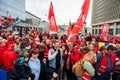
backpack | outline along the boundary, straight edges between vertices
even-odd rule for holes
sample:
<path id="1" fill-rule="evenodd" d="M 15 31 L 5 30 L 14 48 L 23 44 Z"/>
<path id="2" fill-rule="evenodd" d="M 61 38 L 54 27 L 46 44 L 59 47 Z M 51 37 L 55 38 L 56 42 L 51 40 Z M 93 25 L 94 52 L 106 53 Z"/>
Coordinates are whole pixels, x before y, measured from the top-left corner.
<path id="1" fill-rule="evenodd" d="M 81 59 L 77 61 L 72 67 L 72 72 L 75 73 L 76 76 L 82 76 L 83 72 L 84 74 L 83 63 L 83 59 Z"/>

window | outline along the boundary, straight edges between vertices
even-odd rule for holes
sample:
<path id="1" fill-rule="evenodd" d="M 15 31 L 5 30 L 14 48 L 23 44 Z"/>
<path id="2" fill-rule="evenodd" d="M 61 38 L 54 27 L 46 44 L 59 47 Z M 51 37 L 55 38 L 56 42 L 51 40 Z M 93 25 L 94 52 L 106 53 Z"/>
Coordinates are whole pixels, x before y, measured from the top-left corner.
<path id="1" fill-rule="evenodd" d="M 120 25 L 120 22 L 117 22 L 117 25 Z"/>
<path id="2" fill-rule="evenodd" d="M 116 28 L 116 34 L 120 34 L 120 28 Z"/>
<path id="3" fill-rule="evenodd" d="M 109 34 L 112 35 L 113 35 L 113 29 L 109 29 Z"/>
<path id="4" fill-rule="evenodd" d="M 94 33 L 94 28 L 92 31 L 93 35 Z"/>
<path id="5" fill-rule="evenodd" d="M 101 29 L 99 29 L 99 34 L 101 34 Z"/>
<path id="6" fill-rule="evenodd" d="M 95 34 L 97 34 L 97 28 L 95 31 Z"/>

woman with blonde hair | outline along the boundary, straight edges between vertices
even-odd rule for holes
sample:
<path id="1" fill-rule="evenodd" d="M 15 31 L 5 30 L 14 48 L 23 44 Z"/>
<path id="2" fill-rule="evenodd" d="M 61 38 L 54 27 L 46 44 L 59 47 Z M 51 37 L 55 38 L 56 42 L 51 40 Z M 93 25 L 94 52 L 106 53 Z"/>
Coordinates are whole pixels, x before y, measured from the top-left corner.
<path id="1" fill-rule="evenodd" d="M 95 70 L 93 66 L 93 65 L 96 61 L 96 55 L 94 51 L 90 51 L 90 53 L 89 51 L 83 59 L 83 66 L 84 72 L 82 76 L 82 80 L 91 80 L 91 76 L 92 78 L 95 74 Z"/>

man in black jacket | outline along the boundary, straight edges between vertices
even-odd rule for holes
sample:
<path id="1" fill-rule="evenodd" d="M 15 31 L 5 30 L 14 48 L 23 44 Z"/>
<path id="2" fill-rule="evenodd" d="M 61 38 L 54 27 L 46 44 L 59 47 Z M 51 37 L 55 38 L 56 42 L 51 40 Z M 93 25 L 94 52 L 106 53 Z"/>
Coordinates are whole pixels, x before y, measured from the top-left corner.
<path id="1" fill-rule="evenodd" d="M 54 78 L 58 77 L 58 73 L 57 75 L 52 69 L 48 67 L 46 63 L 46 59 L 44 58 L 45 46 L 45 45 L 41 43 L 38 47 L 39 51 L 39 54 L 38 59 L 40 60 L 41 64 L 41 72 L 40 73 L 39 80 L 49 80 L 50 78 L 48 77 L 54 77 Z"/>

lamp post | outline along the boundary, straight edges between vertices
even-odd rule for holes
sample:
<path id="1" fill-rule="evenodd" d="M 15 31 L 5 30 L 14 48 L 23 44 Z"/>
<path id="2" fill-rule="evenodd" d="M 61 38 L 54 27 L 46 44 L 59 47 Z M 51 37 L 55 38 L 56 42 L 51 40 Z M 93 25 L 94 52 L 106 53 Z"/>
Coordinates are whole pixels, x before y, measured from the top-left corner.
<path id="1" fill-rule="evenodd" d="M 9 11 L 6 11 L 8 17 L 8 15 Z"/>

